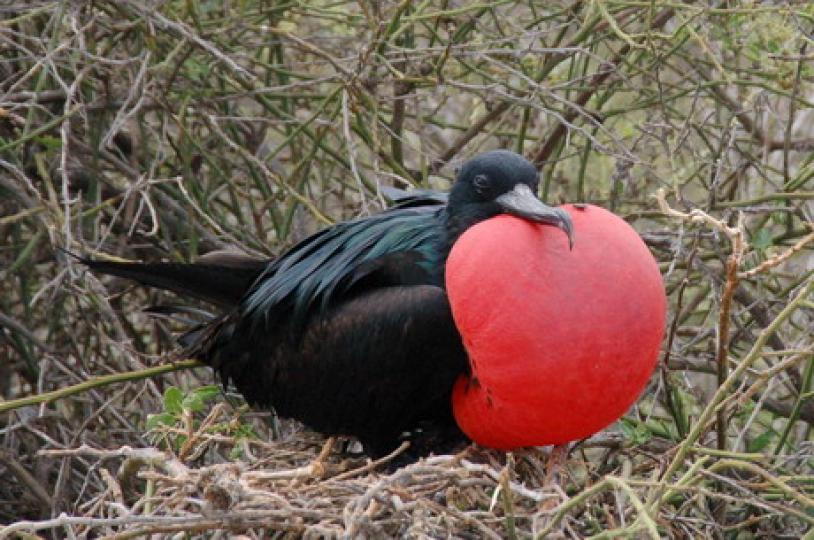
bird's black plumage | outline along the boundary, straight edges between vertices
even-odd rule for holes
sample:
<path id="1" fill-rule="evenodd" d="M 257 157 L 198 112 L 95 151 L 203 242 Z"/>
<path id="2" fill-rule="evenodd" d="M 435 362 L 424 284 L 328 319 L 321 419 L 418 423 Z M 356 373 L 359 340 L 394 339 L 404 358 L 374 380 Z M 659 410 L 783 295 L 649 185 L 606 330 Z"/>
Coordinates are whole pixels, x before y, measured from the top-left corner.
<path id="1" fill-rule="evenodd" d="M 565 212 L 545 206 L 534 195 L 538 180 L 536 168 L 520 156 L 504 150 L 478 155 L 463 166 L 448 197 L 430 192 L 397 197 L 395 206 L 379 214 L 334 225 L 298 243 L 275 260 L 249 262 L 239 265 L 206 261 L 204 265 L 136 264 L 85 261 L 94 270 L 134 279 L 142 283 L 209 300 L 227 308 L 223 314 L 181 338 L 187 353 L 211 365 L 225 381 L 232 382 L 251 404 L 273 407 L 281 416 L 295 418 L 322 432 L 357 436 L 370 454 L 377 455 L 392 449 L 400 434 L 424 421 L 453 426 L 450 397 L 454 380 L 468 370 L 468 361 L 446 297 L 443 278 L 445 260 L 454 241 L 470 226 L 501 213 L 512 213 L 531 220 L 558 225 L 571 236 L 570 220 Z"/>

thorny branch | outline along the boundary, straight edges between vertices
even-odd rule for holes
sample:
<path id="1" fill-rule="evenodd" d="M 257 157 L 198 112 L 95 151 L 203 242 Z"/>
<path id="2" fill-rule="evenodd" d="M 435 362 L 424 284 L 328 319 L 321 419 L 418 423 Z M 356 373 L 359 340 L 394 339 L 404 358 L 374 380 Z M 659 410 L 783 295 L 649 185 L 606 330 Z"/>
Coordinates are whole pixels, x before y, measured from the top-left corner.
<path id="1" fill-rule="evenodd" d="M 118 1 L 60 2 L 7 1 L 0 12 L 0 284 L 0 519 L 5 534 L 122 538 L 274 530 L 296 536 L 481 536 L 646 537 L 801 536 L 810 526 L 812 399 L 814 364 L 812 356 L 812 140 L 811 16 L 804 3 L 712 4 L 610 1 L 451 3 L 441 1 L 218 3 Z M 660 381 L 654 381 L 622 423 L 572 448 L 558 487 L 545 486 L 545 453 L 533 450 L 504 453 L 472 449 L 460 456 L 438 456 L 391 473 L 395 461 L 367 462 L 316 435 L 220 396 L 201 410 L 168 411 L 167 387 L 189 394 L 211 381 L 209 371 L 161 363 L 183 322 L 146 319 L 140 309 L 169 298 L 87 275 L 55 248 L 139 260 L 186 261 L 223 247 L 269 257 L 325 225 L 380 208 L 382 185 L 446 189 L 460 160 L 490 148 L 512 148 L 542 162 L 542 194 L 552 200 L 588 202 L 615 209 L 643 235 L 662 269 L 670 307 L 669 350 Z M 661 187 L 676 195 L 673 207 L 651 197 Z"/>

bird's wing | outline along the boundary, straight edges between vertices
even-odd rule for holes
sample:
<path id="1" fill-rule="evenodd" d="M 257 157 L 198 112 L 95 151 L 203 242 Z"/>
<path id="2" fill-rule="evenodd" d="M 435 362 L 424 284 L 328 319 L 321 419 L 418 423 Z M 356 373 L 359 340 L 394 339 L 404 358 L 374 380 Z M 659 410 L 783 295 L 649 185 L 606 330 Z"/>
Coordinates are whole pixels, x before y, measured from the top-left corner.
<path id="1" fill-rule="evenodd" d="M 358 294 L 360 284 L 372 281 L 381 286 L 382 276 L 387 284 L 399 283 L 402 278 L 409 283 L 438 283 L 443 229 L 440 222 L 443 206 L 432 205 L 404 208 L 395 208 L 373 216 L 340 223 L 300 242 L 269 265 L 243 299 L 239 309 L 240 315 L 257 328 L 269 329 L 284 320 L 290 323 L 292 329 L 300 328 L 314 311 L 323 311 L 335 300 L 342 297 L 352 289 Z"/>
<path id="2" fill-rule="evenodd" d="M 408 191 L 393 187 L 385 186 L 381 188 L 384 195 L 394 203 L 393 207 L 402 208 L 422 206 L 443 205 L 447 203 L 448 199 L 448 193 L 424 189 L 417 189 Z"/>
<path id="3" fill-rule="evenodd" d="M 368 451 L 378 454 L 390 450 L 399 434 L 423 420 L 452 422 L 450 411 L 450 392 L 456 378 L 467 369 L 466 355 L 452 318 L 445 291 L 439 287 L 427 285 L 381 287 L 368 290 L 312 316 L 296 344 L 286 340 L 284 325 L 259 335 L 245 327 L 235 313 L 221 321 L 214 346 L 205 360 L 216 369 L 224 381 L 232 382 L 251 404 L 274 407 L 281 416 L 299 419 L 314 429 L 332 434 L 353 434 L 359 436 Z"/>

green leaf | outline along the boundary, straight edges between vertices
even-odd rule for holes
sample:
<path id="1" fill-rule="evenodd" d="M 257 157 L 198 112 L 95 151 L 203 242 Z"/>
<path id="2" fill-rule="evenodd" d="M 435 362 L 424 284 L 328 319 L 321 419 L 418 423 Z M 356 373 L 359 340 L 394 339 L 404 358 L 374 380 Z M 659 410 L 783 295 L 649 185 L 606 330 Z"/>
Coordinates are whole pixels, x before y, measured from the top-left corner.
<path id="1" fill-rule="evenodd" d="M 155 429 L 160 426 L 171 426 L 175 424 L 177 419 L 175 415 L 165 412 L 164 413 L 154 414 L 148 415 L 145 427 L 147 431 Z"/>
<path id="2" fill-rule="evenodd" d="M 164 411 L 176 415 L 181 415 L 183 407 L 182 404 L 184 397 L 182 391 L 176 387 L 170 386 L 165 390 L 163 400 L 164 398 Z"/>
<path id="3" fill-rule="evenodd" d="M 237 460 L 243 457 L 244 449 L 242 445 L 236 444 L 231 449 L 229 453 L 229 460 Z"/>
<path id="4" fill-rule="evenodd" d="M 221 387 L 214 385 L 210 385 L 197 388 L 191 392 L 194 394 L 199 395 L 204 402 L 208 402 L 219 396 L 221 393 Z"/>
<path id="5" fill-rule="evenodd" d="M 621 419 L 621 429 L 623 434 L 626 439 L 637 445 L 643 444 L 652 438 L 652 432 L 644 423 L 625 418 Z"/>
<path id="6" fill-rule="evenodd" d="M 185 396 L 182 402 L 182 407 L 187 410 L 194 412 L 199 412 L 203 410 L 205 406 L 204 401 L 198 395 L 194 394 L 189 394 Z"/>
<path id="7" fill-rule="evenodd" d="M 756 231 L 753 235 L 751 241 L 752 246 L 757 250 L 764 251 L 773 245 L 773 238 L 771 232 L 765 228 L 761 228 Z"/>
<path id="8" fill-rule="evenodd" d="M 176 450 L 180 450 L 184 445 L 187 441 L 188 437 L 184 435 L 178 435 L 174 442 L 174 447 Z"/>
<path id="9" fill-rule="evenodd" d="M 195 389 L 184 397 L 182 403 L 182 408 L 197 412 L 202 411 L 205 407 L 206 403 L 212 400 L 220 393 L 220 389 L 216 386 L 206 386 Z"/>
<path id="10" fill-rule="evenodd" d="M 773 430 L 769 429 L 757 437 L 748 442 L 747 448 L 747 452 L 754 453 L 760 452 L 770 443 L 777 433 Z"/>
<path id="11" fill-rule="evenodd" d="M 47 135 L 39 135 L 41 136 L 35 137 L 35 141 L 40 144 L 47 149 L 58 149 L 62 148 L 62 142 L 61 138 L 56 137 Z"/>
<path id="12" fill-rule="evenodd" d="M 249 424 L 240 423 L 238 427 L 234 430 L 233 435 L 235 439 L 257 439 L 259 438 L 253 427 Z"/>
<path id="13" fill-rule="evenodd" d="M 205 80 L 209 77 L 210 71 L 210 66 L 201 62 L 194 58 L 189 58 L 184 64 L 189 74 L 189 77 L 193 79 Z"/>

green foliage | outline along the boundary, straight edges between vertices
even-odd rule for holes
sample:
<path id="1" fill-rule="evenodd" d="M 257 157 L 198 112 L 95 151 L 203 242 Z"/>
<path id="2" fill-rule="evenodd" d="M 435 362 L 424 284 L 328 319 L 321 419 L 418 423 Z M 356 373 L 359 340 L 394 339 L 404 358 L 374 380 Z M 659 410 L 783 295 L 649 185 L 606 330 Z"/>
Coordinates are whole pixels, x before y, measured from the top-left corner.
<path id="1" fill-rule="evenodd" d="M 221 393 L 221 388 L 210 385 L 198 387 L 186 392 L 174 386 L 167 387 L 163 395 L 163 411 L 147 415 L 145 427 L 153 441 L 176 451 L 180 450 L 187 441 L 188 435 L 200 429 L 202 416 L 209 413 L 207 408 Z M 204 432 L 226 435 L 234 438 L 237 443 L 245 439 L 258 438 L 252 425 L 239 422 L 211 422 Z M 235 444 L 229 453 L 236 458 L 243 454 L 240 444 Z"/>
<path id="2" fill-rule="evenodd" d="M 40 135 L 42 136 L 35 137 L 34 140 L 45 148 L 51 150 L 60 149 L 62 146 L 62 140 L 57 137 L 46 135 Z"/>
<path id="3" fill-rule="evenodd" d="M 221 389 L 216 386 L 203 386 L 195 389 L 184 396 L 181 402 L 181 407 L 192 412 L 200 412 L 204 410 L 205 405 L 221 394 Z"/>
<path id="4" fill-rule="evenodd" d="M 619 424 L 626 440 L 632 444 L 637 445 L 644 444 L 652 438 L 653 434 L 646 424 L 646 423 L 629 418 L 622 418 Z"/>
<path id="5" fill-rule="evenodd" d="M 768 429 L 756 437 L 750 440 L 747 446 L 747 452 L 753 452 L 755 453 L 763 451 L 771 442 L 777 438 L 778 434 L 774 429 Z"/>
<path id="6" fill-rule="evenodd" d="M 759 228 L 753 235 L 751 239 L 751 244 L 753 248 L 757 250 L 762 252 L 764 251 L 773 245 L 773 238 L 772 233 L 769 229 L 763 228 Z"/>

